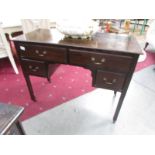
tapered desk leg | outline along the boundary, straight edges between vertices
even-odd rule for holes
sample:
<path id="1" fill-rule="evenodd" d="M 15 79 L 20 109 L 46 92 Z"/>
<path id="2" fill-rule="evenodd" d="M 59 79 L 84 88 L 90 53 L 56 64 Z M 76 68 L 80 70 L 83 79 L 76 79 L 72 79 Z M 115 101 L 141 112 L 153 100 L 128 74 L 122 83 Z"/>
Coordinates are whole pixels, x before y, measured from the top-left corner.
<path id="1" fill-rule="evenodd" d="M 149 44 L 147 41 L 145 44 L 144 51 L 146 49 Z"/>
<path id="2" fill-rule="evenodd" d="M 121 107 L 123 103 L 124 98 L 126 94 L 126 92 L 123 92 L 120 97 L 118 104 L 116 108 L 115 113 L 113 117 L 113 123 L 115 123 L 115 121 L 116 121 L 120 111 Z"/>
<path id="3" fill-rule="evenodd" d="M 114 116 L 113 117 L 113 123 L 115 123 L 119 114 L 121 108 L 125 97 L 126 95 L 126 93 L 128 89 L 131 79 L 133 72 L 132 75 L 131 73 L 129 77 L 128 75 L 128 78 L 125 83 L 124 88 L 122 90 L 121 95 L 118 102 L 115 112 Z"/>
<path id="4" fill-rule="evenodd" d="M 117 92 L 118 91 L 114 91 L 114 95 L 116 96 Z"/>
<path id="5" fill-rule="evenodd" d="M 50 84 L 51 82 L 50 75 L 49 77 L 48 75 L 47 79 Z"/>
<path id="6" fill-rule="evenodd" d="M 139 55 L 135 55 L 135 58 L 133 59 L 135 59 L 131 67 L 131 69 L 128 75 L 123 88 L 121 94 L 118 104 L 116 108 L 115 113 L 113 117 L 113 123 L 115 123 L 119 114 L 122 104 L 124 99 L 129 86 L 132 76 L 134 72 L 135 66 L 136 66 Z"/>
<path id="7" fill-rule="evenodd" d="M 28 87 L 31 98 L 33 101 L 36 101 L 36 99 L 34 95 L 33 89 L 31 83 L 29 76 L 30 75 L 26 75 L 25 73 L 25 79 L 27 84 L 27 88 Z"/>

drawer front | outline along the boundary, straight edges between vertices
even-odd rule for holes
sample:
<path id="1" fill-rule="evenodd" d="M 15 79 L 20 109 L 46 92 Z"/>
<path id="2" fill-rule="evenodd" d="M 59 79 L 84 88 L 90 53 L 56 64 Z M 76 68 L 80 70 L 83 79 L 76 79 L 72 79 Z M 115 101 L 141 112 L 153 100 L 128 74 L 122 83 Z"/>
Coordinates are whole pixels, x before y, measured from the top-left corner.
<path id="1" fill-rule="evenodd" d="M 123 72 L 127 72 L 129 69 L 132 62 L 132 57 L 128 56 L 115 55 L 111 54 L 101 53 L 95 53 L 95 50 L 94 52 L 77 50 L 71 49 L 70 52 L 70 56 L 69 58 L 70 64 L 77 65 L 89 66 L 95 68 L 99 69 L 103 68 L 107 70 L 113 70 Z"/>
<path id="2" fill-rule="evenodd" d="M 99 88 L 104 88 L 118 91 L 122 89 L 124 82 L 125 78 L 125 74 L 116 73 L 105 71 L 98 70 L 97 72 L 95 86 Z"/>
<path id="3" fill-rule="evenodd" d="M 45 62 L 32 60 L 24 59 L 22 59 L 22 64 L 24 68 L 24 70 L 27 74 L 41 76 L 46 76 L 47 74 L 47 70 Z"/>
<path id="4" fill-rule="evenodd" d="M 60 47 L 49 47 L 45 46 L 33 45 L 20 45 L 19 50 L 20 48 L 20 55 L 23 57 L 32 58 L 40 60 L 46 60 L 59 63 L 65 63 L 67 58 L 66 55 L 67 55 L 66 48 Z"/>

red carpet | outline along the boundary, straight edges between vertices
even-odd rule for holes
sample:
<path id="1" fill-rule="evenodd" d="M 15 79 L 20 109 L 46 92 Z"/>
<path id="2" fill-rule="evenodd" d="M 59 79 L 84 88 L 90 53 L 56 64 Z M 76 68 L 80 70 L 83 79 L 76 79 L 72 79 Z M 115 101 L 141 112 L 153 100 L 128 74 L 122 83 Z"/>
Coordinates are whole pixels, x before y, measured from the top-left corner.
<path id="1" fill-rule="evenodd" d="M 37 98 L 37 102 L 35 102 L 31 101 L 27 87 L 20 66 L 18 66 L 18 67 L 20 74 L 18 75 L 15 74 L 10 64 L 8 59 L 1 59 L 0 62 L 0 102 L 4 102 L 4 103 L 20 105 L 25 107 L 25 109 L 24 114 L 23 114 L 21 119 L 24 120 L 33 116 L 39 113 L 47 110 L 67 101 L 93 90 L 94 89 L 91 85 L 92 82 L 91 73 L 90 71 L 80 67 L 76 67 L 67 65 L 61 65 L 53 75 L 51 78 L 51 83 L 47 82 L 47 78 L 42 78 L 31 76 L 31 80 L 36 98 Z"/>
<path id="2" fill-rule="evenodd" d="M 153 64 L 155 64 L 155 53 L 147 52 L 146 51 L 147 56 L 145 60 L 146 61 L 140 62 L 138 63 L 136 67 L 135 71 L 138 71 L 144 68 Z"/>
<path id="3" fill-rule="evenodd" d="M 94 89 L 91 85 L 92 82 L 91 73 L 90 71 L 85 69 L 81 67 L 77 67 L 66 65 L 61 65 L 53 75 L 51 78 L 52 83 L 48 83 L 46 79 L 45 78 L 31 77 L 31 80 L 37 101 L 38 102 L 35 102 L 31 101 L 25 81 L 20 67 L 19 65 L 18 67 L 20 74 L 16 75 L 13 70 L 8 59 L 1 59 L 0 62 L 0 102 L 4 102 L 4 103 L 20 105 L 25 107 L 25 110 L 20 120 L 24 120 L 29 118 L 35 115 L 52 108 L 63 103 L 93 90 Z M 155 53 L 147 53 L 147 59 L 144 61 L 137 64 L 136 71 L 138 71 L 150 65 L 155 64 Z"/>

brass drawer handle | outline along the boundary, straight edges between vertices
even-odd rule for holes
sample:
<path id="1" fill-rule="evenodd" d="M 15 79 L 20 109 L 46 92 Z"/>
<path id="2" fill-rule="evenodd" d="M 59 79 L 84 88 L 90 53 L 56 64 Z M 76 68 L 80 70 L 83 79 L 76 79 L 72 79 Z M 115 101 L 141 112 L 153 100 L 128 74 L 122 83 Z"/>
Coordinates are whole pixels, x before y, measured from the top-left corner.
<path id="1" fill-rule="evenodd" d="M 39 68 L 38 66 L 33 66 L 29 65 L 29 69 L 35 72 L 40 69 Z"/>
<path id="2" fill-rule="evenodd" d="M 111 82 L 105 82 L 106 84 L 110 85 L 114 84 Z"/>
<path id="3" fill-rule="evenodd" d="M 38 56 L 42 57 L 46 55 L 47 53 L 47 51 L 39 52 L 39 50 L 36 50 L 35 53 L 39 55 Z"/>
<path id="4" fill-rule="evenodd" d="M 46 53 L 47 55 L 47 51 L 43 51 L 44 56 Z"/>
<path id="5" fill-rule="evenodd" d="M 117 80 L 115 79 L 112 80 L 112 82 L 107 81 L 108 79 L 107 78 L 103 78 L 103 79 L 105 82 L 105 84 L 111 85 L 115 83 Z"/>
<path id="6" fill-rule="evenodd" d="M 101 65 L 103 63 L 99 62 L 94 62 L 95 65 Z"/>
<path id="7" fill-rule="evenodd" d="M 37 70 L 40 68 L 37 66 L 34 68 Z"/>
<path id="8" fill-rule="evenodd" d="M 95 57 L 91 57 L 91 61 L 93 61 L 95 65 L 100 65 L 104 63 L 105 61 L 106 63 L 106 59 L 104 58 L 101 59 L 100 62 L 95 62 L 96 58 L 95 60 Z"/>
<path id="9" fill-rule="evenodd" d="M 41 57 L 45 56 L 43 54 L 39 54 L 40 58 Z"/>
<path id="10" fill-rule="evenodd" d="M 32 69 L 32 67 L 33 66 L 29 65 L 29 69 Z"/>

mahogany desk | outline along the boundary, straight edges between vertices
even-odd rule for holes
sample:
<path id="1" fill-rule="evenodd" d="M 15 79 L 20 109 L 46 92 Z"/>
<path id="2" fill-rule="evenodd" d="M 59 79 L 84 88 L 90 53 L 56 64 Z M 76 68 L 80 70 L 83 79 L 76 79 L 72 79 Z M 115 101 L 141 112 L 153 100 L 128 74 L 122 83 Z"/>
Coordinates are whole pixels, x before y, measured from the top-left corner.
<path id="1" fill-rule="evenodd" d="M 113 122 L 115 122 L 117 118 L 129 85 L 137 62 L 139 56 L 142 52 L 140 47 L 135 38 L 132 36 L 116 34 L 102 33 L 97 33 L 90 39 L 84 39 L 86 40 L 78 39 L 64 38 L 64 36 L 54 30 L 39 29 L 24 35 L 19 36 L 13 39 L 21 64 L 22 69 L 30 93 L 31 99 L 35 101 L 35 98 L 30 80 L 29 75 L 33 75 L 45 77 L 49 78 L 49 64 L 68 64 L 72 65 L 81 66 L 91 70 L 93 79 L 92 86 L 99 88 L 103 88 L 113 90 L 115 94 L 118 90 L 121 94 L 115 113 L 113 117 Z"/>

